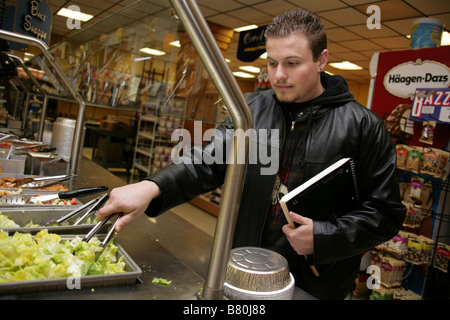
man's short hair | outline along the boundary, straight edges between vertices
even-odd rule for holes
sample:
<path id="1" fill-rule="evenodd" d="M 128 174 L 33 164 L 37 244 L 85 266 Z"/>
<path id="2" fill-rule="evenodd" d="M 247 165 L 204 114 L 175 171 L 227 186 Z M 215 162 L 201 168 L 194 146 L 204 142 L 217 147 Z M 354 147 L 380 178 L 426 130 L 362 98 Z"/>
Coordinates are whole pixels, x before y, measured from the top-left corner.
<path id="1" fill-rule="evenodd" d="M 266 27 L 265 34 L 266 39 L 273 38 L 287 37 L 295 34 L 302 33 L 309 41 L 313 56 L 314 61 L 317 61 L 323 50 L 327 48 L 327 39 L 325 29 L 319 18 L 314 13 L 302 8 L 297 8 L 284 13 L 274 18 L 272 22 Z"/>

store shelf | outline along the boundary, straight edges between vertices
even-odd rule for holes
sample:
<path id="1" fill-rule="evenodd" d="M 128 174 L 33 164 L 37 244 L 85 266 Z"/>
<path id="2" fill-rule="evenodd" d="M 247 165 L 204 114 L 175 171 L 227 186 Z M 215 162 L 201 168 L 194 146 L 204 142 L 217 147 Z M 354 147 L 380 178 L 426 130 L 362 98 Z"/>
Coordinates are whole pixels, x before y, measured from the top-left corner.
<path id="1" fill-rule="evenodd" d="M 198 197 L 190 201 L 190 203 L 203 210 L 215 216 L 218 216 L 219 210 L 219 205 L 213 203 L 208 200 L 206 200 L 201 197 Z"/>
<path id="2" fill-rule="evenodd" d="M 155 138 L 155 137 L 154 133 L 143 131 L 139 132 L 138 133 L 138 137 L 146 138 L 147 139 L 154 140 Z"/>
<path id="3" fill-rule="evenodd" d="M 154 98 L 147 103 L 143 104 L 140 111 L 141 115 L 139 119 L 135 147 L 133 162 L 133 180 L 139 180 L 139 176 L 142 172 L 146 175 L 150 174 L 168 165 L 171 161 L 171 152 L 174 143 L 170 138 L 173 131 L 178 128 L 183 128 L 187 98 L 175 95 L 171 101 L 167 102 L 161 98 Z M 154 115 L 148 115 L 149 108 L 157 114 Z M 163 108 L 164 114 L 158 112 Z M 165 107 L 170 104 L 170 108 Z"/>
<path id="4" fill-rule="evenodd" d="M 157 117 L 155 116 L 141 115 L 141 119 L 144 121 L 146 121 L 151 122 L 151 121 L 155 122 L 157 121 Z"/>
<path id="5" fill-rule="evenodd" d="M 222 187 L 219 187 L 214 190 L 200 196 L 190 201 L 192 202 L 190 203 L 205 211 L 215 216 L 218 216 L 220 201 L 221 201 Z"/>
<path id="6" fill-rule="evenodd" d="M 139 148 L 137 148 L 134 150 L 138 153 L 144 154 L 145 155 L 149 157 L 151 157 L 152 156 L 151 152 L 150 152 L 147 150 Z"/>

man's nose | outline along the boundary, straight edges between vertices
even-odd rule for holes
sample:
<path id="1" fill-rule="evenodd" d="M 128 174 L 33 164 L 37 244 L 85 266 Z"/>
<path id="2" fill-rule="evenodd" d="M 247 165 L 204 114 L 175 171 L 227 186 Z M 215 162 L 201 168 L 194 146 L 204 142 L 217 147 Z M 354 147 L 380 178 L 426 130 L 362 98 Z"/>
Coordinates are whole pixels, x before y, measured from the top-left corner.
<path id="1" fill-rule="evenodd" d="M 275 72 L 275 78 L 278 80 L 283 80 L 287 78 L 287 73 L 284 67 L 280 65 L 278 65 Z"/>

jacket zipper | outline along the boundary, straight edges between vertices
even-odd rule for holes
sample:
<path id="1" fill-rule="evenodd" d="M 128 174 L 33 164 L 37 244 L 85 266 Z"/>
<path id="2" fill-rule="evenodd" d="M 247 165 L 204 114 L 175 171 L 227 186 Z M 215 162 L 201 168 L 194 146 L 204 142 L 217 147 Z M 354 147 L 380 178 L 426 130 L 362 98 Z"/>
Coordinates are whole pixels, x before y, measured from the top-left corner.
<path id="1" fill-rule="evenodd" d="M 280 144 L 280 153 L 284 149 L 284 145 L 286 137 L 287 132 L 286 131 L 286 122 L 284 118 L 284 114 L 279 104 L 275 102 L 282 116 L 283 135 L 282 140 L 282 144 Z M 259 238 L 258 242 L 259 246 L 261 246 L 262 240 L 262 236 L 264 228 L 266 223 L 267 215 L 267 209 L 266 212 L 264 216 L 264 220 L 261 228 L 259 231 Z M 292 116 L 290 113 L 292 121 L 291 126 L 291 131 L 293 131 L 295 126 L 295 121 L 293 121 Z M 273 185 L 275 181 L 274 179 L 272 182 L 272 192 L 273 190 Z"/>
<path id="2" fill-rule="evenodd" d="M 290 116 L 291 120 L 291 131 L 292 133 L 295 129 L 295 123 L 296 123 L 293 117 L 291 112 L 288 112 Z"/>

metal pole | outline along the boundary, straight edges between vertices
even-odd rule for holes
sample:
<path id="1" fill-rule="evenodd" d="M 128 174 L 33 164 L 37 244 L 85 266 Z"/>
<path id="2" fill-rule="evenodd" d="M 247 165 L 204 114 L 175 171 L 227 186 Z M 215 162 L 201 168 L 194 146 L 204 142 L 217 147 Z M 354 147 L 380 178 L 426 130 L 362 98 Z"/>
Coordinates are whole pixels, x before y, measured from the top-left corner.
<path id="1" fill-rule="evenodd" d="M 47 45 L 42 41 L 36 38 L 15 33 L 0 29 L 0 38 L 10 41 L 18 42 L 24 44 L 36 46 L 43 54 L 43 55 L 53 68 L 54 71 L 62 82 L 68 89 L 70 93 L 79 105 L 79 109 L 72 147 L 70 162 L 70 174 L 76 174 L 78 166 L 79 156 L 82 148 L 81 144 L 85 113 L 85 104 L 83 100 L 72 86 L 59 66 L 53 56 L 49 51 Z M 43 112 L 41 116 L 45 118 L 46 114 Z"/>
<path id="2" fill-rule="evenodd" d="M 172 5 L 190 37 L 204 65 L 217 88 L 233 119 L 235 132 L 234 154 L 227 168 L 224 187 L 220 206 L 207 278 L 200 298 L 211 300 L 222 299 L 227 266 L 231 249 L 236 220 L 247 166 L 249 145 L 245 139 L 245 131 L 252 128 L 253 122 L 248 106 L 231 71 L 228 66 L 206 22 L 194 0 L 170 0 Z M 244 155 L 237 153 L 244 151 Z"/>

